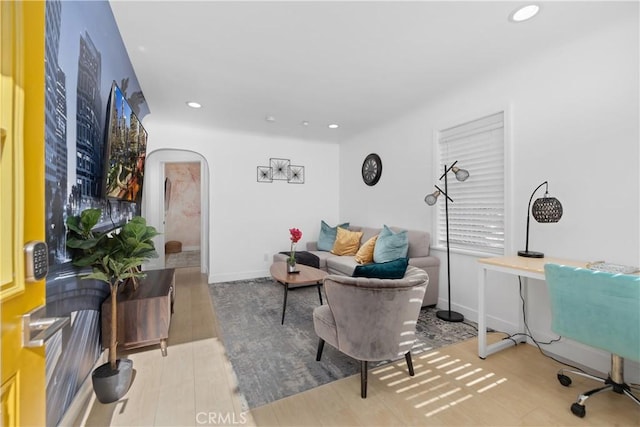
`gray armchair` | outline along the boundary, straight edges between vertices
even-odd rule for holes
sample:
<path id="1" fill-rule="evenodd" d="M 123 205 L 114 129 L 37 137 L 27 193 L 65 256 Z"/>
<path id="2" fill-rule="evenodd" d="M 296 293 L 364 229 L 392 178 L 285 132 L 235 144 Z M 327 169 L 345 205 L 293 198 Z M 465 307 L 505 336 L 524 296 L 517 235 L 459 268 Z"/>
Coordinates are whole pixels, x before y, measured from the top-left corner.
<path id="1" fill-rule="evenodd" d="M 314 309 L 313 316 L 315 333 L 320 337 L 316 360 L 320 361 L 325 341 L 343 353 L 359 361 L 361 365 L 361 396 L 366 399 L 368 361 L 396 360 L 404 355 L 410 375 L 414 375 L 410 351 L 415 341 L 415 330 L 418 317 L 429 280 L 427 273 L 420 268 L 408 266 L 403 279 L 379 279 L 330 275 L 325 278 L 324 283 L 327 304 Z"/>

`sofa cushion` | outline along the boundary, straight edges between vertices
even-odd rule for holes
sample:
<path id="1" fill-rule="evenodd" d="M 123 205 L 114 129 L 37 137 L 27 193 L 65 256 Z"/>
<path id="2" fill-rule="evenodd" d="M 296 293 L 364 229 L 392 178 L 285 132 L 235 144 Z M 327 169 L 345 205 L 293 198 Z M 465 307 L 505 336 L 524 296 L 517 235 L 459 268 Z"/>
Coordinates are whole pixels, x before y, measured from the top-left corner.
<path id="1" fill-rule="evenodd" d="M 381 263 L 407 257 L 409 241 L 406 230 L 395 233 L 388 227 L 384 225 L 375 244 L 374 251 L 374 262 Z"/>
<path id="2" fill-rule="evenodd" d="M 337 227 L 348 228 L 350 223 L 344 223 L 334 227 L 329 226 L 323 219 L 321 222 L 321 227 L 317 245 L 318 250 L 323 251 L 332 251 L 336 238 L 337 232 Z"/>
<path id="3" fill-rule="evenodd" d="M 367 264 L 373 262 L 373 254 L 375 245 L 378 235 L 375 235 L 366 241 L 360 248 L 357 252 L 355 256 L 355 261 L 360 264 Z"/>
<path id="4" fill-rule="evenodd" d="M 335 255 L 355 255 L 358 250 L 360 246 L 360 241 L 362 236 L 362 232 L 356 231 L 350 231 L 342 227 L 338 227 L 337 231 L 336 238 L 334 245 L 331 251 Z"/>
<path id="5" fill-rule="evenodd" d="M 336 274 L 348 276 L 352 276 L 355 269 L 358 264 L 355 260 L 355 256 L 335 256 L 331 256 L 326 259 L 327 272 L 330 274 Z"/>
<path id="6" fill-rule="evenodd" d="M 426 257 L 430 256 L 430 235 L 427 231 L 419 230 L 407 230 L 407 234 L 409 242 L 409 247 L 407 256 L 410 258 Z M 405 229 L 400 228 L 392 226 L 391 230 L 395 232 L 399 232 Z"/>
<path id="7" fill-rule="evenodd" d="M 408 264 L 408 258 L 398 258 L 398 259 L 386 262 L 361 265 L 356 266 L 352 277 L 361 277 L 387 279 L 401 279 L 404 277 Z"/>
<path id="8" fill-rule="evenodd" d="M 324 271 L 327 271 L 327 260 L 331 258 L 335 258 L 336 257 L 329 252 L 325 251 L 310 251 L 314 254 L 319 257 L 320 263 L 320 269 Z"/>

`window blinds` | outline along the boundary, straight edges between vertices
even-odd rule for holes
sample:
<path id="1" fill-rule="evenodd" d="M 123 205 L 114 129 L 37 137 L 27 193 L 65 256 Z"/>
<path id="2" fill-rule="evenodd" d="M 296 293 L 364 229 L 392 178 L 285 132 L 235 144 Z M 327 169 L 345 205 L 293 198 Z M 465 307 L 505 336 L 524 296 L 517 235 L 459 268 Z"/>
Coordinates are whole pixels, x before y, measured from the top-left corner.
<path id="1" fill-rule="evenodd" d="M 458 182 L 452 172 L 448 174 L 448 193 L 453 202 L 449 202 L 449 246 L 474 251 L 503 254 L 504 250 L 504 214 L 505 210 L 504 191 L 504 111 L 437 132 L 439 157 L 439 163 L 442 169 L 440 176 L 444 171 L 444 164 L 448 167 L 457 160 L 456 166 L 469 171 L 470 177 L 464 182 Z M 443 200 L 438 203 L 437 226 L 437 241 L 439 245 L 446 246 L 446 229 L 445 204 Z"/>

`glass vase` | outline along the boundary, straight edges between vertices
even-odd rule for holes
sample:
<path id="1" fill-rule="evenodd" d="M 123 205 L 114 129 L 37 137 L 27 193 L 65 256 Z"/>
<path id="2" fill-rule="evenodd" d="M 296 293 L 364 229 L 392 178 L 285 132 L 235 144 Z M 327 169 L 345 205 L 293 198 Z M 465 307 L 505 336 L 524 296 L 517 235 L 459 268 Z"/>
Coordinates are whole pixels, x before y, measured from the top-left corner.
<path id="1" fill-rule="evenodd" d="M 296 264 L 294 261 L 293 263 L 287 262 L 287 271 L 288 273 L 292 273 L 296 271 Z"/>

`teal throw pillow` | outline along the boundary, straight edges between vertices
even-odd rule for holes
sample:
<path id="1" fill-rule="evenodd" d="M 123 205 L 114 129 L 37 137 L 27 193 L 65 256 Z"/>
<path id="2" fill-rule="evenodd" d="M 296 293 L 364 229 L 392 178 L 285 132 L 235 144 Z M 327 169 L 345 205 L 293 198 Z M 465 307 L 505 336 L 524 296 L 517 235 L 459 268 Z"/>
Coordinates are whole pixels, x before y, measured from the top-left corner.
<path id="1" fill-rule="evenodd" d="M 338 226 L 345 229 L 349 227 L 349 222 L 341 224 L 334 227 L 330 227 L 323 219 L 321 222 L 321 227 L 317 245 L 318 250 L 323 251 L 332 251 L 336 238 Z"/>
<path id="2" fill-rule="evenodd" d="M 353 273 L 353 277 L 361 277 L 387 279 L 400 279 L 404 277 L 408 264 L 408 258 L 398 258 L 398 259 L 382 263 L 377 263 L 362 265 L 357 265 Z"/>
<path id="3" fill-rule="evenodd" d="M 406 229 L 395 234 L 391 229 L 384 225 L 375 244 L 373 259 L 375 263 L 381 263 L 391 261 L 400 258 L 406 258 L 408 253 L 408 237 Z"/>

